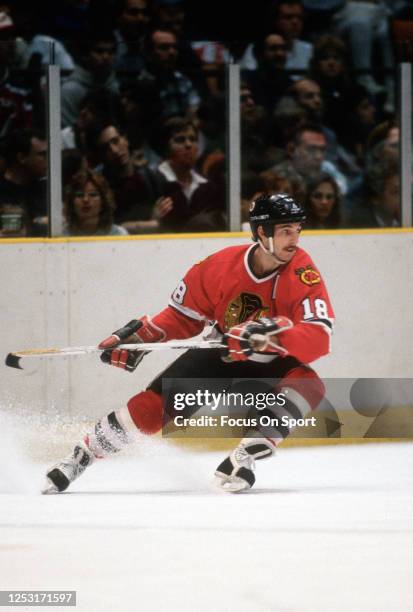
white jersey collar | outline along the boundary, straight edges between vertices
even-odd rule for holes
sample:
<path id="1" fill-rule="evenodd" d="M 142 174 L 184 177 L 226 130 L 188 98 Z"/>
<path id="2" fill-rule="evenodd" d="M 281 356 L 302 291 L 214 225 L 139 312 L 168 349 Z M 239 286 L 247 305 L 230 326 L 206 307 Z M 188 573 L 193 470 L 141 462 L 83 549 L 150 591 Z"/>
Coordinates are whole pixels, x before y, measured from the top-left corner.
<path id="1" fill-rule="evenodd" d="M 263 283 L 274 277 L 278 274 L 280 270 L 279 268 L 270 274 L 264 277 L 258 277 L 254 274 L 249 265 L 249 256 L 252 250 L 260 246 L 256 244 L 252 244 L 245 253 L 244 258 L 244 265 L 247 272 L 251 279 L 256 283 Z"/>
<path id="2" fill-rule="evenodd" d="M 184 193 L 188 200 L 189 200 L 196 189 L 202 184 L 207 182 L 207 180 L 199 174 L 193 170 L 191 170 L 191 177 L 192 179 L 190 185 L 186 186 L 185 188 L 181 186 Z M 170 163 L 165 160 L 159 165 L 158 169 L 165 177 L 169 182 L 179 182 L 179 181 Z"/>

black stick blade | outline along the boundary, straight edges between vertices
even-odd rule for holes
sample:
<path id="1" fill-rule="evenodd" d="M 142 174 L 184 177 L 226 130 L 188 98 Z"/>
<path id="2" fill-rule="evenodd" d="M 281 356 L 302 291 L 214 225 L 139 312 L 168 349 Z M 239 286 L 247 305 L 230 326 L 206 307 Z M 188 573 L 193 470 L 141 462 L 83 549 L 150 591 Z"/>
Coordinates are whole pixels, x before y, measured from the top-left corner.
<path id="1" fill-rule="evenodd" d="M 6 366 L 7 366 L 18 369 L 23 369 L 20 365 L 20 359 L 22 358 L 12 353 L 9 353 L 6 358 L 5 361 Z"/>

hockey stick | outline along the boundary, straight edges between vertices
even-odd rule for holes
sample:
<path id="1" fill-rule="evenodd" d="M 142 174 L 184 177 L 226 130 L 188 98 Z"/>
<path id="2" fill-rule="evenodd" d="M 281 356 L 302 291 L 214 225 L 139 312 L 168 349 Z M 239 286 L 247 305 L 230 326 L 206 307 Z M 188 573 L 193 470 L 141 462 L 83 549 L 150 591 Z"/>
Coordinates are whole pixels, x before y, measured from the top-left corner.
<path id="1" fill-rule="evenodd" d="M 30 349 L 9 353 L 5 360 L 5 364 L 10 367 L 21 369 L 20 362 L 21 358 L 46 357 L 51 357 L 77 355 L 100 353 L 104 350 L 94 346 L 82 346 L 78 347 L 50 348 Z M 113 348 L 144 351 L 146 352 L 162 350 L 175 349 L 185 350 L 192 349 L 226 348 L 224 344 L 216 340 L 201 340 L 192 342 L 184 341 L 171 341 L 163 343 L 147 343 L 121 344 Z"/>

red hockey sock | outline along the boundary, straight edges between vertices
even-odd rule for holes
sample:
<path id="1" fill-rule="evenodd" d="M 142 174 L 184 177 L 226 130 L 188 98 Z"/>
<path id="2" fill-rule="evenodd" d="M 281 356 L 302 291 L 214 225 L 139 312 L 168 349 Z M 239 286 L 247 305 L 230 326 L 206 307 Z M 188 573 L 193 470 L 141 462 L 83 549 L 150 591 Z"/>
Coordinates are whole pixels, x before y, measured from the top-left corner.
<path id="1" fill-rule="evenodd" d="M 142 392 L 141 392 L 129 400 L 127 405 L 131 418 L 138 429 L 145 434 L 153 434 L 157 432 L 161 429 L 163 412 L 161 396 L 151 390 L 147 390 Z"/>

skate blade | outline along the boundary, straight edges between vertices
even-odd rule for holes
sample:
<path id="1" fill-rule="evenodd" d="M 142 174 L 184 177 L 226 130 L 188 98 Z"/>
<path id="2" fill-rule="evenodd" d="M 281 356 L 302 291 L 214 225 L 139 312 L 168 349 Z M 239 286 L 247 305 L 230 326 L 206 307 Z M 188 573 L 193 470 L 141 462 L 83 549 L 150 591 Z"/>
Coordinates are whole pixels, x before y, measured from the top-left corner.
<path id="1" fill-rule="evenodd" d="M 248 482 L 243 479 L 235 477 L 236 478 L 230 479 L 227 476 L 225 479 L 216 475 L 215 480 L 215 486 L 221 490 L 225 492 L 234 493 L 240 493 L 248 490 L 251 488 Z"/>
<path id="2" fill-rule="evenodd" d="M 41 490 L 41 494 L 44 495 L 50 495 L 57 494 L 60 492 L 54 483 L 53 483 L 48 478 L 46 482 Z"/>

